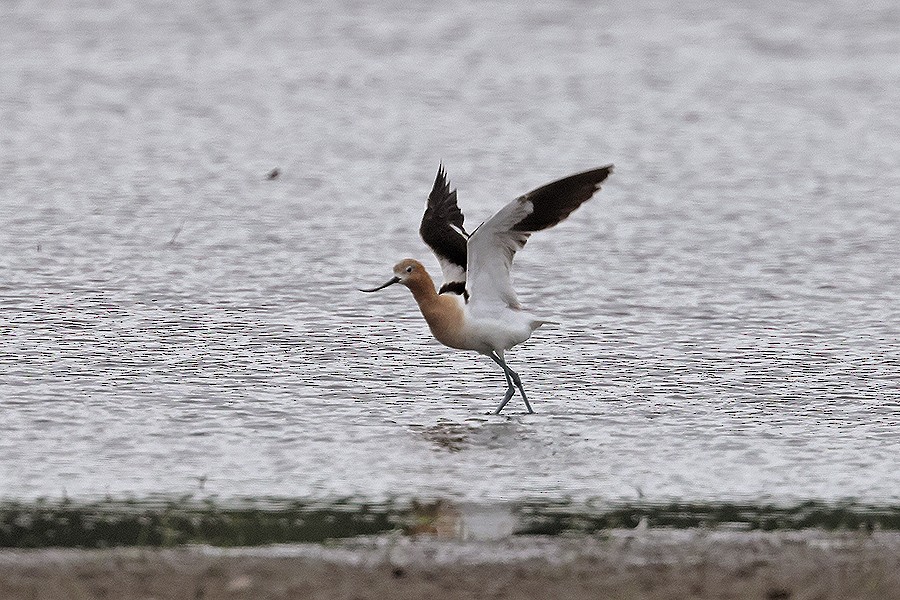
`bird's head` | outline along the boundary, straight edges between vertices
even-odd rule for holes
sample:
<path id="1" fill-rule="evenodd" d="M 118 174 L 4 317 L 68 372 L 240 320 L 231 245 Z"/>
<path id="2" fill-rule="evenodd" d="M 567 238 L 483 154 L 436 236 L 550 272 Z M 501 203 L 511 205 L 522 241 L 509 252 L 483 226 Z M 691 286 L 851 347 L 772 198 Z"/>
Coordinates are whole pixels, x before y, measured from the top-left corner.
<path id="1" fill-rule="evenodd" d="M 396 283 L 399 283 L 407 287 L 413 286 L 421 282 L 425 282 L 429 277 L 424 267 L 419 261 L 412 259 L 404 259 L 395 265 L 393 269 L 394 276 L 389 280 L 380 286 L 370 289 L 362 289 L 359 291 L 368 292 L 374 292 L 385 288 Z"/>

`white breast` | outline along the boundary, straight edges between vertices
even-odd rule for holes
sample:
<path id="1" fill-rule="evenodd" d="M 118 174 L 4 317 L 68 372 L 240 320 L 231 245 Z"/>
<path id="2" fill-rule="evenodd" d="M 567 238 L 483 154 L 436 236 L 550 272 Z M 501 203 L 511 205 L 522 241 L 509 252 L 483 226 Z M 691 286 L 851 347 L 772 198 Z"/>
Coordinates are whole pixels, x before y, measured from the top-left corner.
<path id="1" fill-rule="evenodd" d="M 532 315 L 523 311 L 504 308 L 495 308 L 488 312 L 470 309 L 467 304 L 465 314 L 464 335 L 468 349 L 474 350 L 487 355 L 492 351 L 501 351 L 506 350 L 529 339 L 535 329 L 539 326 L 540 322 Z"/>

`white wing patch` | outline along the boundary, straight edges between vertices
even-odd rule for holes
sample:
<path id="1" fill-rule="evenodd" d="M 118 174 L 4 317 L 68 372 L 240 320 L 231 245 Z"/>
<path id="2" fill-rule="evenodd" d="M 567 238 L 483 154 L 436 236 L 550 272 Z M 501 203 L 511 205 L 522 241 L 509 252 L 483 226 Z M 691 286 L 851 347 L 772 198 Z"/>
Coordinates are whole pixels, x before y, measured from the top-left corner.
<path id="1" fill-rule="evenodd" d="M 466 282 L 467 276 L 466 269 L 454 263 L 435 253 L 442 271 L 443 279 L 443 284 L 446 284 L 454 282 Z"/>
<path id="2" fill-rule="evenodd" d="M 512 230 L 512 227 L 533 212 L 533 205 L 531 201 L 521 197 L 509 203 L 476 230 L 468 240 L 467 249 L 468 276 L 467 282 L 472 310 L 489 309 L 502 305 L 517 309 L 521 307 L 511 283 L 510 272 L 515 252 L 522 248 L 530 236 L 529 232 Z"/>
<path id="3" fill-rule="evenodd" d="M 531 233 L 553 227 L 565 219 L 582 204 L 591 198 L 613 169 L 613 164 L 568 176 L 540 187 L 510 202 L 473 232 L 465 246 L 468 274 L 466 288 L 469 294 L 470 309 L 475 312 L 490 313 L 505 307 L 516 309 L 521 308 L 511 282 L 510 273 L 515 253 L 523 247 Z M 460 254 L 462 249 L 460 239 L 452 238 L 449 244 Z M 445 279 L 451 279 L 445 267 Z M 457 216 L 460 226 L 462 221 L 460 212 Z M 455 201 L 455 193 L 447 197 Z"/>

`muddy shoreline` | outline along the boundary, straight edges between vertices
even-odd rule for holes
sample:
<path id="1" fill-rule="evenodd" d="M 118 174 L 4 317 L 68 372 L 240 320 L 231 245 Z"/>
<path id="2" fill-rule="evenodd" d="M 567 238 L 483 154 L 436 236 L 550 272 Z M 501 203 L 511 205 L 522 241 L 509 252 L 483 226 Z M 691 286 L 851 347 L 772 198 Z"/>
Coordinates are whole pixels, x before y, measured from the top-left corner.
<path id="1" fill-rule="evenodd" d="M 785 600 L 789 598 L 846 599 L 900 599 L 900 531 L 830 532 L 815 530 L 784 532 L 740 532 L 725 530 L 628 530 L 571 536 L 518 536 L 498 541 L 453 541 L 431 536 L 380 535 L 319 544 L 289 544 L 244 548 L 219 548 L 201 545 L 166 549 L 129 548 L 102 550 L 45 549 L 0 551 L 0 599 L 110 598 L 129 599 L 372 598 L 573 598 L 719 598 Z"/>

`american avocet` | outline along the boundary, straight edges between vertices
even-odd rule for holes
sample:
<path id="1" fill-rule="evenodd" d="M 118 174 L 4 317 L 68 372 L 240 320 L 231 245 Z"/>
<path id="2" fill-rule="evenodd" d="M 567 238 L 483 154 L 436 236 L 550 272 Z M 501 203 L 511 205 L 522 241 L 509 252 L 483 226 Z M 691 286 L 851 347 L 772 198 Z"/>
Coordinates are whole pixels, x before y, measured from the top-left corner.
<path id="1" fill-rule="evenodd" d="M 420 227 L 420 236 L 436 255 L 445 280 L 438 291 L 422 263 L 412 259 L 404 259 L 393 267 L 394 277 L 376 288 L 360 291 L 375 292 L 398 282 L 410 289 L 434 337 L 450 348 L 475 351 L 490 357 L 503 369 L 508 387 L 494 414 L 499 414 L 518 388 L 529 414 L 534 412 L 526 396 L 519 375 L 505 364 L 504 351 L 527 340 L 537 328 L 550 321 L 542 320 L 522 309 L 511 284 L 510 271 L 515 253 L 524 246 L 531 233 L 556 225 L 592 196 L 612 171 L 613 165 L 603 167 L 569 176 L 538 188 L 513 200 L 468 235 L 463 228 L 464 216 L 458 207 L 456 190 L 451 190 L 442 166 L 438 171 Z"/>

